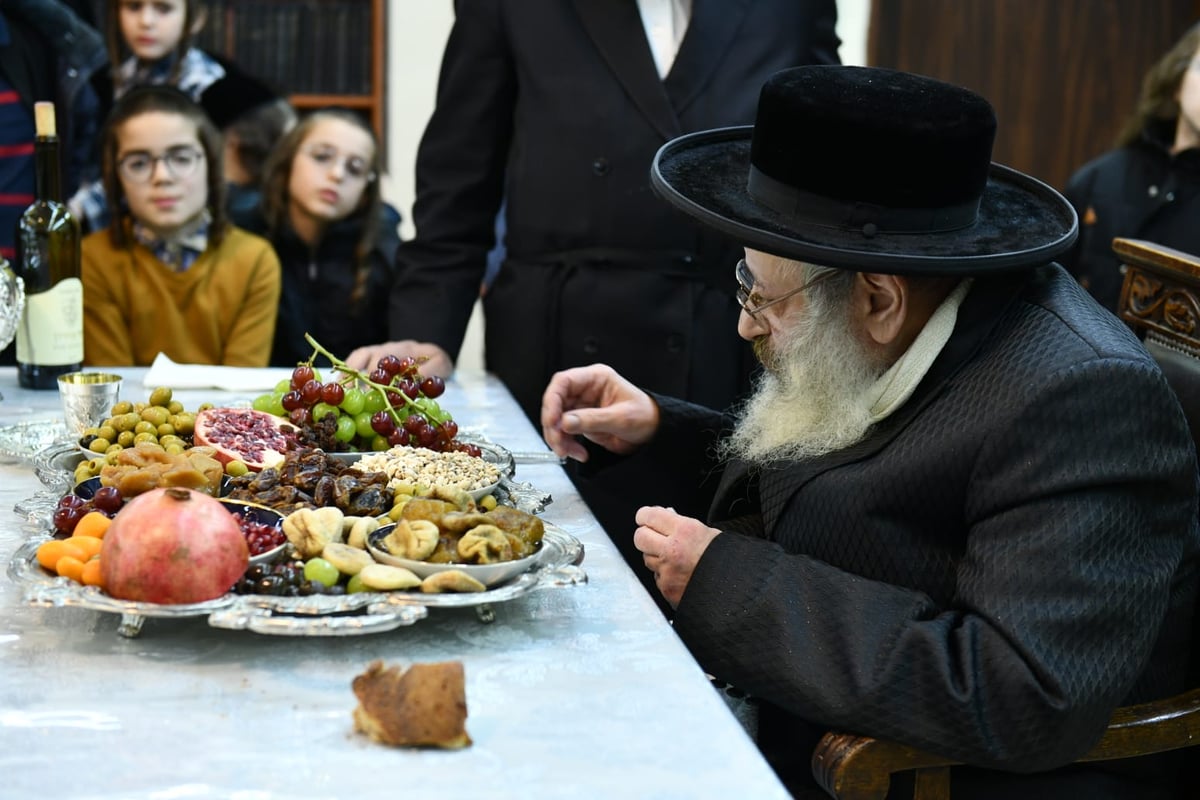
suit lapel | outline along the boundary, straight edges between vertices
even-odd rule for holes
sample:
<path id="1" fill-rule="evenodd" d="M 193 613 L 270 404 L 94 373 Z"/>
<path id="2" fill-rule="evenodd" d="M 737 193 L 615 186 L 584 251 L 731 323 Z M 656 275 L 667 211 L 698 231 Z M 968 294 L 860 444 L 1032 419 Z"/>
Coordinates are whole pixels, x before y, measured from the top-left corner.
<path id="1" fill-rule="evenodd" d="M 664 84 L 673 109 L 679 115 L 704 90 L 726 51 L 732 47 L 752 0 L 694 0 L 691 19 L 678 53 Z"/>
<path id="2" fill-rule="evenodd" d="M 683 132 L 662 83 L 659 79 L 635 0 L 571 0 L 585 29 L 603 58 L 635 105 L 665 139 L 672 139 Z"/>

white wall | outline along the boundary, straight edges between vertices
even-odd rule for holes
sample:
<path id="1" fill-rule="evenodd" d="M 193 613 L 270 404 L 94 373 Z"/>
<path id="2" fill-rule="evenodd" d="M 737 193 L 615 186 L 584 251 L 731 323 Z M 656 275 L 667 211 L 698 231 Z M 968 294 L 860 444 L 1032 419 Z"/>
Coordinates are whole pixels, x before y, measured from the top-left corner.
<path id="1" fill-rule="evenodd" d="M 404 1 L 400 12 L 401 0 L 391 0 L 388 27 L 387 103 L 388 107 L 387 138 L 389 170 L 381 185 L 384 197 L 400 211 L 404 219 L 402 234 L 406 239 L 412 236 L 411 213 L 414 191 L 413 165 L 420 136 L 434 105 L 437 75 L 442 51 L 453 20 L 452 3 L 448 0 Z M 838 34 L 842 40 L 841 59 L 846 64 L 865 64 L 870 0 L 839 0 Z M 478 368 L 482 366 L 482 341 L 478 306 L 458 363 L 459 368 Z"/>

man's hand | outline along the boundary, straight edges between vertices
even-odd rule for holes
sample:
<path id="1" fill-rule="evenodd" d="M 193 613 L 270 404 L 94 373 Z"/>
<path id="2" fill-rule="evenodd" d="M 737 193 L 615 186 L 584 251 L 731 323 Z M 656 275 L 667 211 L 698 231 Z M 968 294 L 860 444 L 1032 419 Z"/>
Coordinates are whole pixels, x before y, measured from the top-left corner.
<path id="1" fill-rule="evenodd" d="M 623 454 L 632 452 L 653 437 L 659 422 L 658 408 L 649 395 L 618 375 L 610 366 L 597 364 L 558 372 L 552 378 L 543 396 L 541 418 L 544 439 L 556 454 L 582 461 L 587 460 L 587 449 L 574 437 L 580 435 L 613 452 Z"/>
<path id="2" fill-rule="evenodd" d="M 418 360 L 420 373 L 425 377 L 434 376 L 449 378 L 455 367 L 449 355 L 439 345 L 411 340 L 402 340 L 356 348 L 345 360 L 347 365 L 354 369 L 366 372 L 374 369 L 379 359 L 387 355 L 395 355 L 401 358 L 409 356 Z"/>
<path id="3" fill-rule="evenodd" d="M 663 596 L 673 608 L 677 607 L 697 564 L 709 544 L 721 532 L 696 519 L 680 515 L 672 509 L 655 506 L 647 506 L 639 509 L 634 520 L 640 525 L 635 531 L 633 541 L 638 550 L 642 552 L 645 565 L 655 575 L 656 585 Z"/>

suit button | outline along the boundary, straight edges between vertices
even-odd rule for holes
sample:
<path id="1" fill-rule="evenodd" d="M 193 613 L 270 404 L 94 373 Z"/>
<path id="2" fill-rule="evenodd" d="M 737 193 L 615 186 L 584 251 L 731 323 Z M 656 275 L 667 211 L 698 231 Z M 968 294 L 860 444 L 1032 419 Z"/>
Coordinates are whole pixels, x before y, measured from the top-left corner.
<path id="1" fill-rule="evenodd" d="M 600 349 L 599 340 L 595 337 L 588 336 L 583 341 L 583 349 L 584 353 L 590 356 L 596 355 Z"/>
<path id="2" fill-rule="evenodd" d="M 594 174 L 598 176 L 603 176 L 609 173 L 610 165 L 606 158 L 597 158 L 592 163 L 592 169 Z"/>

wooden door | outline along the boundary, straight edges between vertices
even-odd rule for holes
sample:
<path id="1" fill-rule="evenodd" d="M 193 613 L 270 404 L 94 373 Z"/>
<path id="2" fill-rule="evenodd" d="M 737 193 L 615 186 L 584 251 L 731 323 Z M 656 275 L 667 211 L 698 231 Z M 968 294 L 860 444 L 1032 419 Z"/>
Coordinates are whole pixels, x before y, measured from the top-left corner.
<path id="1" fill-rule="evenodd" d="M 1120 127 L 1133 110 L 1145 71 L 1200 18 L 1200 0 L 873 0 L 868 41 L 868 64 L 922 73 L 970 88 L 986 96 L 996 108 L 999 124 L 992 160 L 1020 169 L 1060 189 L 1076 169 L 1112 147 Z"/>

